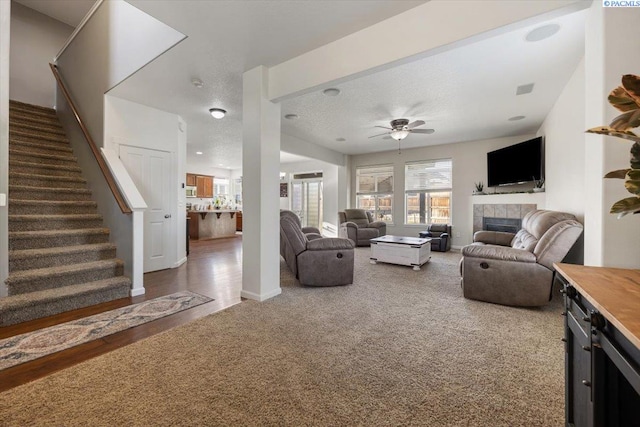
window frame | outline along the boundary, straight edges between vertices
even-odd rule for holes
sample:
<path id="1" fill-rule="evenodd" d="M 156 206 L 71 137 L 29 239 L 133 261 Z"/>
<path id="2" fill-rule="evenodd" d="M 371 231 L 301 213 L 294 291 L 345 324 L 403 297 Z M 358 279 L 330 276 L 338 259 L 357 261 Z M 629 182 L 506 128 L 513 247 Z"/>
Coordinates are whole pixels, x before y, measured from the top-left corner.
<path id="1" fill-rule="evenodd" d="M 375 221 L 381 220 L 390 225 L 394 225 L 394 196 L 395 176 L 393 164 L 384 164 L 380 165 L 365 165 L 356 167 L 356 190 L 355 195 L 356 207 L 372 213 Z M 360 186 L 360 177 L 364 175 L 374 178 L 374 187 L 373 191 L 361 191 Z M 379 182 L 378 177 L 390 177 L 390 191 L 378 191 Z M 368 198 L 373 199 L 373 210 L 361 207 L 361 200 Z M 390 202 L 389 209 L 381 210 L 380 200 L 386 200 L 387 198 Z M 390 221 L 384 218 L 386 212 L 391 216 Z M 367 174 L 367 170 L 372 171 Z"/>
<path id="2" fill-rule="evenodd" d="M 434 207 L 432 204 L 433 198 L 432 194 L 447 193 L 449 202 L 448 209 L 448 213 L 447 224 L 451 224 L 452 216 L 453 192 L 452 193 L 453 181 L 453 158 L 440 158 L 438 159 L 431 159 L 407 162 L 405 163 L 404 214 L 404 225 L 408 227 L 423 227 L 426 225 L 434 223 L 432 213 Z M 408 179 L 412 177 L 409 173 L 409 167 L 416 165 L 426 165 L 432 163 L 442 162 L 443 161 L 448 161 L 450 166 L 449 170 L 450 172 L 449 186 L 440 188 L 427 186 L 428 184 L 421 188 L 416 188 L 408 189 Z M 424 208 L 424 218 L 425 222 L 409 223 L 409 196 L 418 196 L 425 193 Z M 418 213 L 420 219 L 422 216 L 422 212 L 420 209 Z"/>

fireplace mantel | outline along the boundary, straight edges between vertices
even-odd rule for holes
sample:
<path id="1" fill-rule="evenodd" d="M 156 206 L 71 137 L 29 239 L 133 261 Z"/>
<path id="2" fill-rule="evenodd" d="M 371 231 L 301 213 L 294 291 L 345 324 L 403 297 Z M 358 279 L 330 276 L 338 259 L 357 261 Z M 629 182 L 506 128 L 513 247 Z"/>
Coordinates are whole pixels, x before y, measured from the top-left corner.
<path id="1" fill-rule="evenodd" d="M 538 209 L 544 209 L 546 197 L 544 192 L 538 193 L 499 193 L 483 195 L 472 195 L 472 204 L 536 204 Z"/>

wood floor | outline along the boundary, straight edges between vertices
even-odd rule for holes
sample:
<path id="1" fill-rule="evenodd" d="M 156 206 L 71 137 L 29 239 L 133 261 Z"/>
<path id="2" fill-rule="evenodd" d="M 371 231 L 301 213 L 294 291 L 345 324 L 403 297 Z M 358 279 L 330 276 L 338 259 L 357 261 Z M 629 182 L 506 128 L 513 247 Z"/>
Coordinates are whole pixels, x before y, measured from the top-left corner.
<path id="1" fill-rule="evenodd" d="M 231 306 L 241 301 L 240 296 L 242 281 L 242 241 L 239 237 L 233 238 L 199 241 L 191 241 L 189 258 L 187 262 L 178 268 L 159 271 L 145 274 L 144 281 L 146 293 L 138 297 L 122 299 L 12 326 L 0 328 L 0 339 L 9 337 L 77 319 L 183 290 L 188 290 L 213 298 L 214 301 L 93 341 L 38 359 L 0 371 L 0 392 L 39 378 L 118 348 Z"/>

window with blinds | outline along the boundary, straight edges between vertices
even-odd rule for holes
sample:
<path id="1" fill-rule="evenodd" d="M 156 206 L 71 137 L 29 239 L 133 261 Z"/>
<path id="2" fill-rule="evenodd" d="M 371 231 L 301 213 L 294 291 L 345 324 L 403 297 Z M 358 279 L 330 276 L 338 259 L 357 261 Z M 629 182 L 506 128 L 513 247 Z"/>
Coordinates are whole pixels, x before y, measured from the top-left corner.
<path id="1" fill-rule="evenodd" d="M 356 167 L 356 200 L 357 208 L 363 209 L 371 213 L 375 220 L 380 220 L 388 223 L 392 223 L 393 176 L 393 165 L 384 165 L 380 166 Z"/>
<path id="2" fill-rule="evenodd" d="M 450 223 L 451 215 L 452 162 L 451 158 L 408 163 L 405 166 L 405 196 L 406 224 L 413 224 Z"/>

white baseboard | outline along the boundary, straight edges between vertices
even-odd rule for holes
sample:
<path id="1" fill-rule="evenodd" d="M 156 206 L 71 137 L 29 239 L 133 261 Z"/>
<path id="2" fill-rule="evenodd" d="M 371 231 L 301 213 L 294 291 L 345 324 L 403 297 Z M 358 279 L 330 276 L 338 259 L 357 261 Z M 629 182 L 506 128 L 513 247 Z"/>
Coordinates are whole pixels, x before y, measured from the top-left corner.
<path id="1" fill-rule="evenodd" d="M 243 290 L 241 292 L 241 297 L 244 298 L 262 302 L 266 300 L 274 297 L 280 294 L 281 294 L 282 291 L 280 287 L 279 287 L 268 293 L 262 295 L 247 291 Z"/>
<path id="2" fill-rule="evenodd" d="M 186 256 L 179 260 L 175 263 L 174 264 L 172 268 L 176 268 L 180 266 L 186 262 L 187 261 L 187 257 Z"/>
<path id="3" fill-rule="evenodd" d="M 144 295 L 146 291 L 144 287 L 140 287 L 142 288 L 133 288 L 130 293 L 131 297 L 139 296 L 140 295 Z"/>

